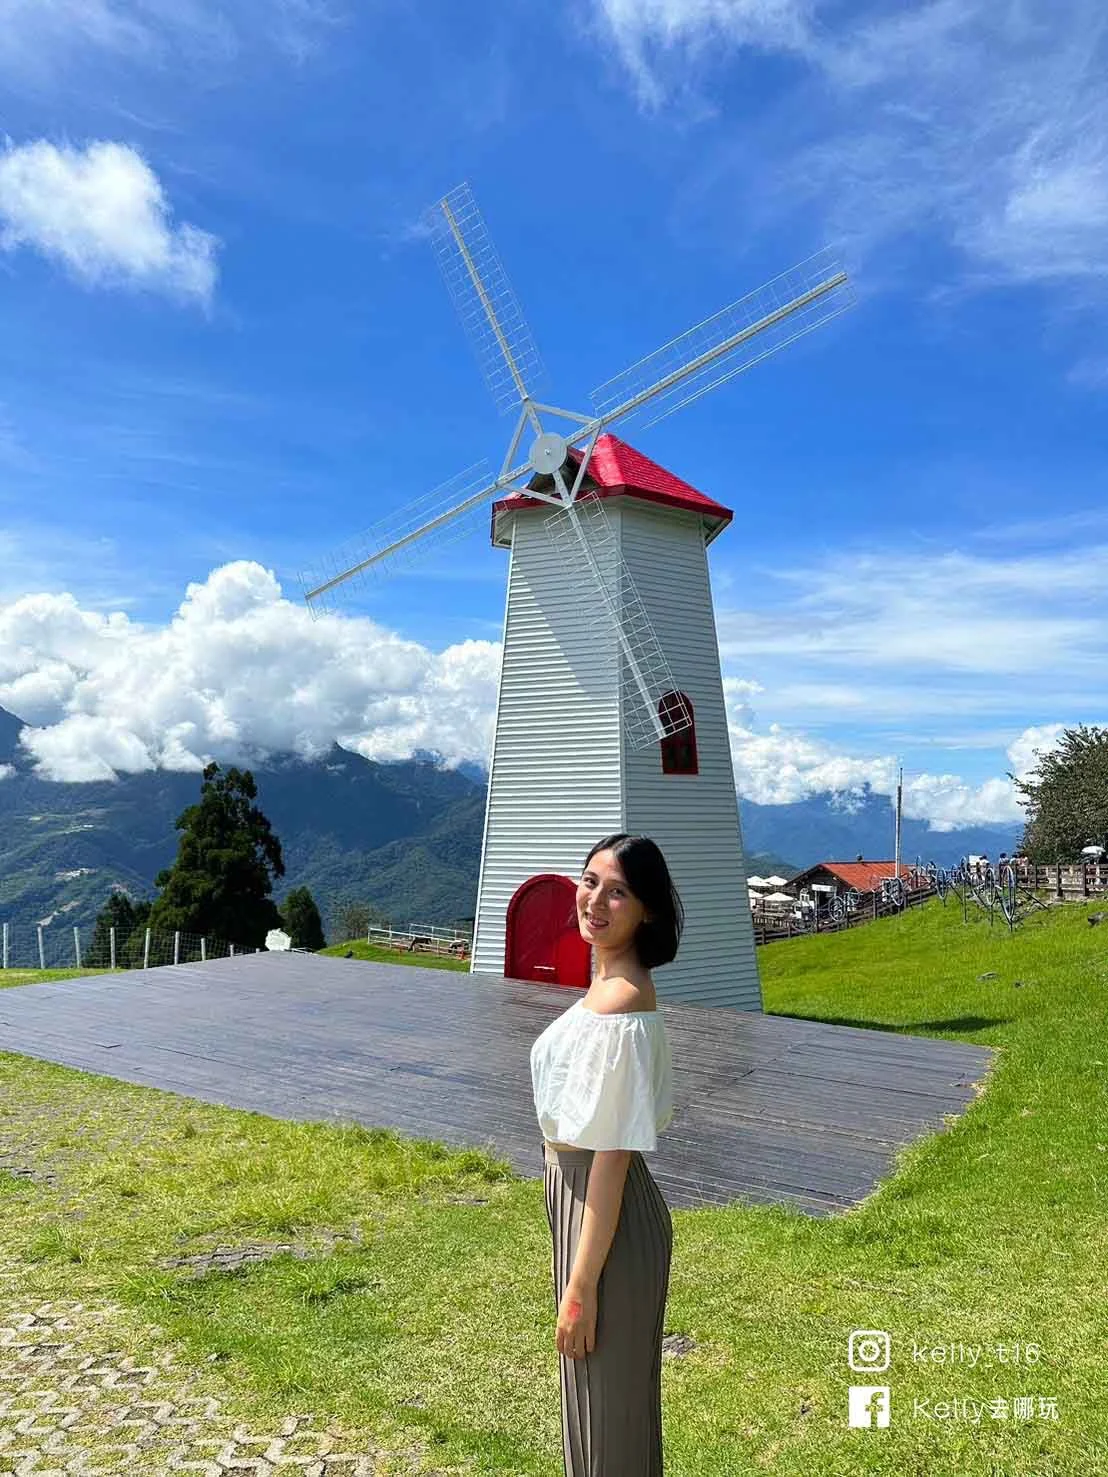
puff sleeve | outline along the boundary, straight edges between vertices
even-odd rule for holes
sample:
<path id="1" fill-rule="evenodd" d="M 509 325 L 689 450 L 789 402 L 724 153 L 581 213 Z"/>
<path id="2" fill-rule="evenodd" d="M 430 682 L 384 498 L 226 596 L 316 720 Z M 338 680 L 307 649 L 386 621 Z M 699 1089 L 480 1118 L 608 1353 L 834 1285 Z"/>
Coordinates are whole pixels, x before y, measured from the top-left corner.
<path id="1" fill-rule="evenodd" d="M 652 1037 L 639 1021 L 629 1015 L 595 1015 L 578 1041 L 567 1072 L 558 1137 L 584 1148 L 653 1151 L 657 1148 Z"/>

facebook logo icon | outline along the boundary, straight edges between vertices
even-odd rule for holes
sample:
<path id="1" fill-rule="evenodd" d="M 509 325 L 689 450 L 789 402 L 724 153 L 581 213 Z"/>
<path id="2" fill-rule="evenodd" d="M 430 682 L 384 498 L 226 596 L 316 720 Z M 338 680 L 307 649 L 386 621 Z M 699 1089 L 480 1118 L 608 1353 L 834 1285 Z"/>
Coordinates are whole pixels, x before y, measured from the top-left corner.
<path id="1" fill-rule="evenodd" d="M 849 1404 L 849 1426 L 854 1427 L 887 1427 L 890 1423 L 890 1386 L 849 1386 L 848 1390 Z"/>

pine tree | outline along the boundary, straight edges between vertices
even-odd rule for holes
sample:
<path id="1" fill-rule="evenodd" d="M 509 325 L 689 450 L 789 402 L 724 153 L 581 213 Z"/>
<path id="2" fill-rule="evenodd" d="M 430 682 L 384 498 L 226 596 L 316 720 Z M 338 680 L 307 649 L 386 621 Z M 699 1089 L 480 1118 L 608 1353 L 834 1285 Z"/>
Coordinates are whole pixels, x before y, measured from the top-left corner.
<path id="1" fill-rule="evenodd" d="M 127 893 L 114 889 L 96 919 L 88 962 L 90 967 L 109 967 L 112 958 L 111 929 L 115 929 L 115 956 L 118 965 L 124 962 L 126 945 L 136 926 L 135 908 Z"/>
<path id="2" fill-rule="evenodd" d="M 256 805 L 257 791 L 252 772 L 231 767 L 224 774 L 214 762 L 204 769 L 200 802 L 185 809 L 175 823 L 181 835 L 175 864 L 159 873 L 155 884 L 162 889 L 151 910 L 148 924 L 155 933 L 183 932 L 226 941 L 244 948 L 262 947 L 268 930 L 282 926 L 280 914 L 271 896 L 273 880 L 285 874 L 281 845 L 269 822 Z"/>
<path id="3" fill-rule="evenodd" d="M 1077 861 L 1086 843 L 1105 844 L 1108 840 L 1108 728 L 1081 726 L 1063 731 L 1056 748 L 1038 756 L 1036 767 L 1026 781 L 1009 774 L 1023 798 L 1029 817 L 1019 849 L 1034 862 Z"/>
<path id="4" fill-rule="evenodd" d="M 282 910 L 283 926 L 290 937 L 294 948 L 317 951 L 326 946 L 320 912 L 310 891 L 305 885 L 291 890 L 284 902 Z"/>

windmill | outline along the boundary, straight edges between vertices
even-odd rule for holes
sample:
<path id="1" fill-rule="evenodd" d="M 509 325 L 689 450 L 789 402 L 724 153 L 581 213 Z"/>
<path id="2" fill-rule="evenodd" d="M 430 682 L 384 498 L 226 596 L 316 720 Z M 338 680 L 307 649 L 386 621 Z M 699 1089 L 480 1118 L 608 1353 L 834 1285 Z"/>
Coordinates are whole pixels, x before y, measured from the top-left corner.
<path id="1" fill-rule="evenodd" d="M 732 515 L 610 434 L 615 424 L 650 426 L 721 385 L 851 305 L 849 278 L 828 251 L 819 252 L 698 325 L 593 391 L 591 414 L 567 410 L 536 398 L 544 373 L 537 349 L 469 187 L 465 183 L 442 198 L 427 216 L 436 256 L 497 408 L 516 419 L 499 474 L 481 461 L 299 577 L 310 609 L 326 607 L 355 581 L 391 572 L 416 553 L 459 537 L 491 503 L 493 543 L 511 549 L 508 599 L 471 968 L 559 983 L 588 984 L 588 946 L 579 939 L 571 893 L 584 853 L 605 831 L 636 830 L 659 840 L 683 898 L 680 855 L 707 850 L 711 869 L 728 874 L 726 893 L 714 897 L 687 874 L 702 900 L 699 947 L 666 968 L 683 998 L 761 1008 L 705 548 Z M 694 796 L 648 795 L 662 752 L 662 777 L 686 774 L 703 780 Z M 685 558 L 688 587 L 659 605 L 663 568 Z M 722 988 L 704 975 L 708 957 L 731 984 Z M 701 671 L 698 703 L 687 695 Z M 726 924 L 708 924 L 722 910 Z"/>

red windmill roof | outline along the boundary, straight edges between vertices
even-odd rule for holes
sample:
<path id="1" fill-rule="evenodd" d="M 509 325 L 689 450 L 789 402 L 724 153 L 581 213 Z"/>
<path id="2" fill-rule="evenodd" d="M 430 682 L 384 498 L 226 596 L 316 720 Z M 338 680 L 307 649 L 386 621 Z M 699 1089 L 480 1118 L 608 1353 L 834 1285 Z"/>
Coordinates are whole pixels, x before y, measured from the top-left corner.
<path id="1" fill-rule="evenodd" d="M 705 518 L 706 542 L 710 542 L 732 520 L 733 512 L 697 490 L 629 445 L 610 434 L 599 436 L 589 461 L 587 476 L 596 486 L 591 495 L 601 498 L 628 494 L 647 501 L 697 512 Z M 550 505 L 521 492 L 516 491 L 492 504 L 491 522 L 492 542 L 501 547 L 508 547 L 508 539 L 503 531 L 498 538 L 498 521 L 501 515 L 534 506 L 550 511 Z M 579 464 L 583 452 L 571 447 L 569 456 Z"/>

